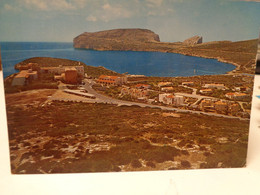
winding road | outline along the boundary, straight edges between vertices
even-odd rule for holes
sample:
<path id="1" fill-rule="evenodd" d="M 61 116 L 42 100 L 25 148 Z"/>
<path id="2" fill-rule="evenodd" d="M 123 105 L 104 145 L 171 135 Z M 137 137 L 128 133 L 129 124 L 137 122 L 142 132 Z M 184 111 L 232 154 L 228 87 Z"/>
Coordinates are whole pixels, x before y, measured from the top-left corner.
<path id="1" fill-rule="evenodd" d="M 143 103 L 134 102 L 122 100 L 120 100 L 113 98 L 109 97 L 99 93 L 92 88 L 93 82 L 91 79 L 86 79 L 84 80 L 85 84 L 84 87 L 88 92 L 88 93 L 92 94 L 97 98 L 95 99 L 89 99 L 89 102 L 103 103 L 114 104 L 120 106 L 124 105 L 129 106 L 136 106 L 154 108 L 158 108 L 163 110 L 180 112 L 185 113 L 203 114 L 206 115 L 211 116 L 228 118 L 233 119 L 248 120 L 250 119 L 233 116 L 230 116 L 221 114 L 204 112 L 200 111 L 188 110 L 178 108 L 166 107 L 167 106 L 154 105 Z"/>

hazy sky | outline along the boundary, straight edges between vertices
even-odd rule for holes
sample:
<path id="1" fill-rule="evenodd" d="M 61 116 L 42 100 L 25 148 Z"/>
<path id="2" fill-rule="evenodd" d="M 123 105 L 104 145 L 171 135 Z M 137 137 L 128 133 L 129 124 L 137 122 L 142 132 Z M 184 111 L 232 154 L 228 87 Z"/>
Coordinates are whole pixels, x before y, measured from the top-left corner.
<path id="1" fill-rule="evenodd" d="M 230 40 L 234 41 L 258 38 L 260 27 L 260 0 L 0 0 L 0 41 L 57 41 L 72 42 L 73 38 L 83 32 L 93 32 L 103 30 L 119 28 L 144 28 L 152 30 L 160 36 L 161 41 L 181 41 L 192 36 L 197 35 L 203 36 L 204 41 L 225 40 Z"/>

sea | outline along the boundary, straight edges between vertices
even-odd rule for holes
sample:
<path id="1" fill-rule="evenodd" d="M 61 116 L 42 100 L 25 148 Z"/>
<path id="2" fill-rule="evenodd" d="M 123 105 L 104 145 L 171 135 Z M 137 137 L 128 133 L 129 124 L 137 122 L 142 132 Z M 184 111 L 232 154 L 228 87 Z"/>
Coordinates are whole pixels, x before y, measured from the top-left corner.
<path id="1" fill-rule="evenodd" d="M 224 74 L 235 69 L 235 66 L 230 64 L 219 62 L 213 59 L 208 59 L 197 57 L 187 56 L 173 53 L 151 52 L 129 51 L 101 51 L 78 49 L 73 48 L 73 43 L 49 42 L 0 42 L 2 61 L 4 78 L 18 71 L 14 69 L 14 65 L 26 59 L 34 57 L 48 57 L 69 59 L 83 62 L 87 65 L 96 66 L 102 66 L 108 69 L 121 73 L 125 73 L 139 75 L 165 77 L 190 76 L 199 75 L 209 75 Z"/>

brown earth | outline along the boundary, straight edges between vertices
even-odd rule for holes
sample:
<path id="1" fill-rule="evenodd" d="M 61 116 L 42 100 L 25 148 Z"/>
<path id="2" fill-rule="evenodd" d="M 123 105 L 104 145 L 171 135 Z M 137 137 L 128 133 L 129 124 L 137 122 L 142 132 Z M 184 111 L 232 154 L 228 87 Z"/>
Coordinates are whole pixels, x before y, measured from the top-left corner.
<path id="1" fill-rule="evenodd" d="M 244 167 L 246 156 L 248 129 L 248 121 L 243 121 L 236 119 L 230 119 L 193 114 L 166 112 L 158 109 L 123 106 L 119 107 L 114 105 L 56 101 L 45 103 L 48 96 L 55 95 L 55 90 L 37 90 L 29 92 L 24 92 L 17 94 L 10 94 L 6 95 L 11 164 L 13 173 L 53 173 L 86 172 L 129 171 L 182 169 L 228 167 Z"/>
<path id="2" fill-rule="evenodd" d="M 54 89 L 40 89 L 38 90 L 31 90 L 18 93 L 11 94 L 7 94 L 5 95 L 6 99 L 6 106 L 24 105 L 37 103 L 40 104 L 44 102 L 48 99 L 48 96 L 51 96 L 58 90 Z"/>

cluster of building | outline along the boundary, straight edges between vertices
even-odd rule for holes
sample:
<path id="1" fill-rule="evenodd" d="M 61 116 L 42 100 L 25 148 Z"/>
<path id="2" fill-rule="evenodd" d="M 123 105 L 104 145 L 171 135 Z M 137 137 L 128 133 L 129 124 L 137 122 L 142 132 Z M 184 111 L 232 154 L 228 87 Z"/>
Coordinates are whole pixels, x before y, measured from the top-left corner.
<path id="1" fill-rule="evenodd" d="M 164 87 L 171 86 L 172 84 L 172 82 L 160 82 L 158 83 L 158 87 L 161 87 L 159 88 Z"/>
<path id="2" fill-rule="evenodd" d="M 169 93 L 165 93 L 163 94 L 159 94 L 159 102 L 170 105 L 179 106 L 185 105 L 184 104 L 184 98 L 183 96 L 175 95 Z"/>
<path id="3" fill-rule="evenodd" d="M 233 114 L 239 112 L 241 108 L 239 104 L 237 103 L 232 102 L 223 100 L 209 99 L 205 99 L 201 101 L 200 105 L 200 109 L 203 111 L 209 111 L 221 113 L 225 114 L 227 113 L 231 113 Z"/>
<path id="4" fill-rule="evenodd" d="M 75 84 L 79 82 L 84 76 L 84 67 L 82 66 L 62 66 L 62 65 L 55 67 L 41 67 L 36 63 L 29 63 L 25 65 L 24 65 L 19 68 L 20 72 L 14 77 L 12 82 L 12 86 L 22 86 L 27 84 L 31 81 L 37 79 L 39 74 L 54 74 L 54 79 L 56 80 L 60 80 L 66 83 Z"/>
<path id="5" fill-rule="evenodd" d="M 106 75 L 102 75 L 97 79 L 97 83 L 104 85 L 111 85 L 115 86 L 125 84 L 127 83 L 127 77 L 111 76 Z"/>
<path id="6" fill-rule="evenodd" d="M 182 82 L 182 85 L 185 86 L 189 86 L 190 87 L 194 85 L 194 82 L 188 81 L 186 82 Z"/>
<path id="7" fill-rule="evenodd" d="M 225 90 L 226 88 L 224 84 L 221 84 L 212 83 L 208 84 L 204 84 L 203 87 L 203 88 L 212 89 L 216 89 Z"/>
<path id="8" fill-rule="evenodd" d="M 38 77 L 38 72 L 36 71 L 32 71 L 32 69 L 28 69 L 30 70 L 23 70 L 18 73 L 13 79 L 12 84 L 12 86 L 22 86 L 27 84 L 33 80 L 37 79 Z"/>
<path id="9" fill-rule="evenodd" d="M 174 90 L 173 87 L 161 87 L 161 91 L 166 92 L 172 92 Z"/>
<path id="10" fill-rule="evenodd" d="M 55 74 L 54 79 L 57 80 L 63 81 L 66 83 L 75 84 L 79 82 L 84 76 L 84 67 L 82 66 L 61 66 L 57 67 L 53 67 L 49 68 L 50 67 L 45 67 L 41 70 L 45 73 L 50 73 Z"/>
<path id="11" fill-rule="evenodd" d="M 204 95 L 208 95 L 213 93 L 213 89 L 225 90 L 227 89 L 224 84 L 208 83 L 210 84 L 205 84 L 201 87 L 203 87 L 203 89 L 199 90 L 200 93 Z"/>
<path id="12" fill-rule="evenodd" d="M 148 100 L 148 98 L 150 90 L 148 90 L 152 87 L 150 85 L 142 84 L 137 84 L 136 86 L 132 87 L 123 87 L 121 90 L 121 94 L 122 96 L 126 95 L 130 95 L 133 98 L 135 98 L 139 100 Z"/>
<path id="13" fill-rule="evenodd" d="M 251 92 L 251 88 L 243 86 L 241 87 L 236 87 L 235 86 L 234 91 L 241 92 Z"/>
<path id="14" fill-rule="evenodd" d="M 225 94 L 226 97 L 233 100 L 243 100 L 249 97 L 249 94 L 243 93 L 235 92 L 233 93 L 229 93 Z"/>

